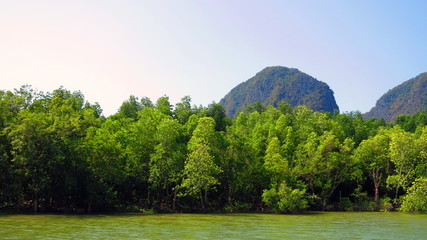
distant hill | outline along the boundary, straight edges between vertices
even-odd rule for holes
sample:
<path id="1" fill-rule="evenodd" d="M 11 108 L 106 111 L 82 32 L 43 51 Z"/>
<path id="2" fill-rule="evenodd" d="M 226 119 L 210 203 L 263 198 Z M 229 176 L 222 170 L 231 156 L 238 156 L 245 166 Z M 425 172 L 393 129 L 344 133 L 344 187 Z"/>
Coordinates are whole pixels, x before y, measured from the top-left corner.
<path id="1" fill-rule="evenodd" d="M 422 73 L 416 77 L 404 82 L 390 90 L 385 94 L 377 101 L 375 106 L 368 112 L 364 114 L 364 119 L 369 119 L 373 117 L 378 118 L 383 118 L 387 122 L 394 121 L 398 115 L 406 114 L 410 115 L 422 110 L 427 111 L 427 73 Z"/>
<path id="2" fill-rule="evenodd" d="M 326 83 L 320 81 L 296 69 L 283 67 L 267 67 L 253 77 L 232 89 L 219 103 L 224 106 L 227 116 L 232 117 L 240 110 L 245 110 L 247 106 L 251 105 L 258 101 L 265 105 L 272 105 L 276 106 L 279 101 L 283 100 L 287 102 L 292 106 L 305 105 L 309 108 L 315 111 L 332 112 L 339 109 L 336 103 L 333 92 Z"/>

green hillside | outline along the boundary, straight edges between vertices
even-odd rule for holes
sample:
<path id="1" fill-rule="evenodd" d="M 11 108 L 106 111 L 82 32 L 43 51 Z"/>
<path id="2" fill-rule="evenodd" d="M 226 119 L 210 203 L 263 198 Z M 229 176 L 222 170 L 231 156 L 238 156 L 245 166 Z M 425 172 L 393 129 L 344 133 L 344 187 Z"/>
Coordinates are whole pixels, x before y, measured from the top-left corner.
<path id="1" fill-rule="evenodd" d="M 316 79 L 296 69 L 276 66 L 278 67 L 268 67 L 263 70 L 250 79 L 240 84 L 231 90 L 220 102 L 224 107 L 228 116 L 233 117 L 237 112 L 245 110 L 246 107 L 258 101 L 265 105 L 272 105 L 276 106 L 279 101 L 284 100 L 293 106 L 304 105 L 315 111 L 328 112 L 332 112 L 338 109 L 333 93 L 327 84 Z"/>
<path id="2" fill-rule="evenodd" d="M 407 115 L 414 114 L 419 111 L 427 110 L 427 73 L 422 73 L 416 77 L 409 80 L 397 86 L 390 90 L 379 99 L 376 104 L 368 113 L 364 114 L 364 118 L 368 119 L 373 117 L 378 118 L 384 118 L 386 122 L 394 121 L 397 116 L 405 114 Z"/>

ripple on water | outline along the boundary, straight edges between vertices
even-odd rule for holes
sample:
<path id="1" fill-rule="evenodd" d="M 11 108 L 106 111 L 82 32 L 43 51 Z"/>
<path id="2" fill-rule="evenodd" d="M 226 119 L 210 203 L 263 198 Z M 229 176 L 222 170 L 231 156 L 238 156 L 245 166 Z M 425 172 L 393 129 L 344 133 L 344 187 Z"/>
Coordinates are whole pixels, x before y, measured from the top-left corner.
<path id="1" fill-rule="evenodd" d="M 427 234 L 427 215 L 417 214 L 389 213 L 336 213 L 324 212 L 299 215 L 253 214 L 175 214 L 153 215 L 128 214 L 120 215 L 0 215 L 0 239 L 6 239 L 423 239 Z"/>

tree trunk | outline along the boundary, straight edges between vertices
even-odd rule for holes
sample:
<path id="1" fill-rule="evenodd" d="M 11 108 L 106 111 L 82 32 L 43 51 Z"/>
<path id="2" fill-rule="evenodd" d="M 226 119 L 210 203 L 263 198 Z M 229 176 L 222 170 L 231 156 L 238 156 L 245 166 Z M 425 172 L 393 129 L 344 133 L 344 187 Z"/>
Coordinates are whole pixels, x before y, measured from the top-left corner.
<path id="1" fill-rule="evenodd" d="M 173 195 L 174 193 L 172 205 L 172 209 L 175 213 L 176 207 L 176 202 L 177 190 L 175 186 L 174 191 Z"/>
<path id="2" fill-rule="evenodd" d="M 374 199 L 375 203 L 377 203 L 378 205 L 379 201 L 379 182 L 375 182 L 374 184 L 375 192 Z"/>
<path id="3" fill-rule="evenodd" d="M 381 179 L 381 175 L 379 171 L 379 170 L 378 166 L 377 168 L 373 169 L 371 176 L 374 183 L 374 188 L 375 192 L 374 199 L 375 203 L 379 204 L 379 187 Z"/>
<path id="4" fill-rule="evenodd" d="M 151 201 L 150 197 L 151 199 L 151 194 L 150 187 L 147 187 L 147 196 L 148 204 L 151 208 L 152 207 L 151 205 Z"/>
<path id="5" fill-rule="evenodd" d="M 231 183 L 228 188 L 228 199 L 227 199 L 229 204 L 231 204 L 232 200 L 232 188 Z"/>
<path id="6" fill-rule="evenodd" d="M 205 205 L 208 205 L 207 191 L 205 188 L 204 193 L 204 199 Z"/>
<path id="7" fill-rule="evenodd" d="M 21 205 L 22 201 L 22 197 L 20 193 L 17 199 L 17 202 L 16 206 L 17 212 L 20 212 Z"/>
<path id="8" fill-rule="evenodd" d="M 37 213 L 38 211 L 38 195 L 36 192 L 35 194 L 34 203 L 33 201 L 34 207 L 33 205 L 34 209 L 34 213 Z"/>
<path id="9" fill-rule="evenodd" d="M 374 200 L 377 204 L 379 200 L 379 191 L 378 187 L 375 187 L 375 195 Z"/>
<path id="10" fill-rule="evenodd" d="M 202 190 L 200 190 L 200 196 L 202 209 L 205 209 L 204 203 L 203 199 Z"/>

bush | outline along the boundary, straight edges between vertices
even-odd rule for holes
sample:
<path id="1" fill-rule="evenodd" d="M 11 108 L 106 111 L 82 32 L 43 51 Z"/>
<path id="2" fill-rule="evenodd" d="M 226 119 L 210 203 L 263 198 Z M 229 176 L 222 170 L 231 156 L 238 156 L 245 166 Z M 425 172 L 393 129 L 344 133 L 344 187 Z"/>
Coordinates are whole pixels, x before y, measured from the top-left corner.
<path id="1" fill-rule="evenodd" d="M 228 204 L 224 207 L 224 211 L 229 212 L 246 212 L 250 210 L 251 206 L 249 203 L 234 202 L 229 204 Z"/>
<path id="2" fill-rule="evenodd" d="M 422 177 L 415 180 L 413 184 L 408 190 L 407 194 L 404 196 L 402 205 L 400 209 L 401 211 L 410 212 L 426 212 L 427 210 L 427 178 Z"/>
<path id="3" fill-rule="evenodd" d="M 388 212 L 392 210 L 393 210 L 393 206 L 391 198 L 387 197 L 385 197 L 380 199 L 380 211 Z"/>
<path id="4" fill-rule="evenodd" d="M 362 186 L 359 185 L 354 191 L 353 194 L 351 194 L 354 199 L 353 210 L 358 211 L 375 211 L 376 207 L 377 204 L 374 202 L 370 200 L 372 199 L 368 196 L 367 192 L 362 192 Z"/>
<path id="5" fill-rule="evenodd" d="M 340 209 L 346 211 L 353 211 L 353 204 L 348 197 L 344 197 L 340 199 L 339 207 Z"/>
<path id="6" fill-rule="evenodd" d="M 281 213 L 299 213 L 307 209 L 308 205 L 308 200 L 305 194 L 306 190 L 294 189 L 287 186 L 284 182 L 277 188 L 272 188 L 268 190 L 264 190 L 262 197 L 263 200 L 273 211 Z"/>

